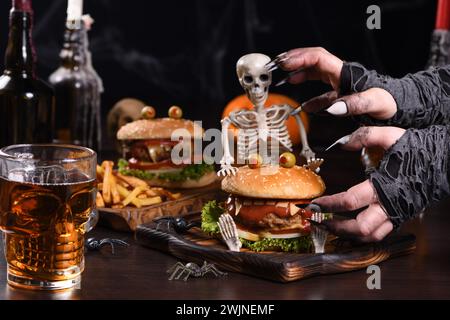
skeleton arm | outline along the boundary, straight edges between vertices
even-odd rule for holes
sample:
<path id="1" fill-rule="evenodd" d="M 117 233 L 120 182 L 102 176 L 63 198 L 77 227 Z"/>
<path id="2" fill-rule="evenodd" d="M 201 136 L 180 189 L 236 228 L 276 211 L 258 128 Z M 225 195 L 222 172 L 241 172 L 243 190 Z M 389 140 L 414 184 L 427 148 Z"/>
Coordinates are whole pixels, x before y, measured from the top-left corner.
<path id="1" fill-rule="evenodd" d="M 300 136 L 302 144 L 302 149 L 300 153 L 300 155 L 306 158 L 307 163 L 307 167 L 309 167 L 309 168 L 317 173 L 320 171 L 320 166 L 323 162 L 323 159 L 315 157 L 315 154 L 310 147 L 308 142 L 307 135 L 303 122 L 299 114 L 294 112 L 296 111 L 294 110 L 295 111 L 290 114 L 294 116 L 299 127 Z"/>
<path id="2" fill-rule="evenodd" d="M 229 144 L 228 133 L 229 127 L 232 122 L 231 121 L 228 117 L 227 117 L 222 120 L 222 145 L 224 153 L 222 158 L 220 162 L 221 166 L 221 170 L 216 174 L 219 176 L 223 175 L 224 176 L 232 174 L 234 175 L 236 173 L 238 169 L 232 166 L 231 164 L 234 163 L 234 159 L 231 154 L 229 148 Z"/>
<path id="3" fill-rule="evenodd" d="M 310 149 L 308 141 L 307 136 L 306 130 L 302 120 L 299 114 L 295 114 L 294 116 L 296 120 L 298 126 L 303 150 Z"/>

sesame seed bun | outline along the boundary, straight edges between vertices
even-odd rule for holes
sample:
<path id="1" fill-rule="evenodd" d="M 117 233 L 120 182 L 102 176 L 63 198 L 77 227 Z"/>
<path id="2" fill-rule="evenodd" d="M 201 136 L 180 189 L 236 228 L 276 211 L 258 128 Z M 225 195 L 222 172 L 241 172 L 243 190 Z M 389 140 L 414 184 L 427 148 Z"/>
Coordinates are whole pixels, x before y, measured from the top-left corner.
<path id="1" fill-rule="evenodd" d="M 287 168 L 275 166 L 265 166 L 256 169 L 252 169 L 247 166 L 239 167 L 238 172 L 234 175 L 226 176 L 222 181 L 222 190 L 232 194 L 245 197 L 271 199 L 312 199 L 322 195 L 325 190 L 325 185 L 321 177 L 309 169 L 304 167 L 296 166 L 292 168 Z"/>
<path id="2" fill-rule="evenodd" d="M 117 134 L 117 140 L 135 140 L 158 139 L 170 139 L 174 131 L 178 129 L 185 129 L 176 134 L 179 136 L 197 138 L 201 138 L 203 134 L 203 129 L 192 121 L 183 119 L 163 118 L 157 118 L 159 119 L 143 120 L 138 120 L 125 125 L 120 128 Z"/>

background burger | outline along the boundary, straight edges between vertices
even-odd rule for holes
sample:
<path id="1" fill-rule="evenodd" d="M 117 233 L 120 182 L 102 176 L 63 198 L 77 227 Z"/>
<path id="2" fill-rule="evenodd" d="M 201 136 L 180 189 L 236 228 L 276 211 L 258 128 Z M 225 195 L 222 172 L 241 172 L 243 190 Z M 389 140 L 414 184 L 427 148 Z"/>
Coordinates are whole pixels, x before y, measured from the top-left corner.
<path id="1" fill-rule="evenodd" d="M 277 167 L 252 169 L 246 166 L 240 168 L 236 175 L 227 176 L 222 182 L 222 189 L 230 195 L 222 206 L 210 201 L 202 210 L 203 230 L 212 233 L 218 232 L 213 222 L 223 213 L 227 212 L 234 218 L 243 246 L 255 251 L 272 250 L 291 252 L 303 252 L 309 250 L 311 244 L 310 235 L 310 224 L 306 219 L 311 218 L 312 212 L 305 209 L 311 200 L 323 194 L 325 190 L 325 185 L 321 177 L 305 167 L 294 166 L 291 168 Z M 267 172 L 270 168 L 273 172 Z"/>
<path id="2" fill-rule="evenodd" d="M 203 129 L 191 121 L 179 118 L 172 117 L 170 118 L 144 119 L 135 121 L 127 124 L 120 128 L 117 134 L 117 138 L 122 142 L 123 159 L 118 162 L 120 174 L 135 176 L 145 180 L 152 186 L 158 186 L 170 188 L 192 188 L 206 186 L 217 180 L 213 165 L 203 164 L 174 164 L 171 159 L 171 155 L 172 149 L 180 142 L 171 140 L 172 132 L 177 129 L 184 129 L 185 136 L 181 136 L 184 142 L 189 138 L 192 144 L 194 139 L 201 139 L 203 134 Z M 195 150 L 192 146 L 190 150 Z"/>

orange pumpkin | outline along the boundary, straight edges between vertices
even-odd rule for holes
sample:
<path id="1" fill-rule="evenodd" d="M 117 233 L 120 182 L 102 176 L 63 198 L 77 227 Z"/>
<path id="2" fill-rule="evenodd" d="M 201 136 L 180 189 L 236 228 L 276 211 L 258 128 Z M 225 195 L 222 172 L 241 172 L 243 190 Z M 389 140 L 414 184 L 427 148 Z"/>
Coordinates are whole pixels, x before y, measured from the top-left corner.
<path id="1" fill-rule="evenodd" d="M 231 112 L 239 110 L 245 109 L 249 110 L 253 108 L 253 105 L 245 94 L 244 94 L 237 97 L 230 101 L 223 111 L 222 118 L 227 117 Z M 265 108 L 275 105 L 287 104 L 294 108 L 299 107 L 299 103 L 292 99 L 284 95 L 274 93 L 270 93 L 265 104 Z M 300 144 L 301 141 L 298 126 L 294 117 L 290 116 L 286 122 L 287 128 L 293 144 L 296 145 Z M 300 115 L 302 120 L 305 127 L 306 133 L 309 129 L 309 120 L 307 114 L 302 111 Z M 230 129 L 234 130 L 236 136 L 236 128 L 231 124 Z"/>

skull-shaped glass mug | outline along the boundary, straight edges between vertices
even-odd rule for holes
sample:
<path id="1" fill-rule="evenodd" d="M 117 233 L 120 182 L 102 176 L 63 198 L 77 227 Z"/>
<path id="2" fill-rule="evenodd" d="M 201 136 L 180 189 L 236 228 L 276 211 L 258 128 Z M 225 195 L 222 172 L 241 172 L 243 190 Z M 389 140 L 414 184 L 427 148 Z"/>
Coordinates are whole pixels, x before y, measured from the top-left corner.
<path id="1" fill-rule="evenodd" d="M 96 184 L 96 153 L 89 149 L 77 146 L 45 144 L 47 145 L 17 145 L 6 147 L 0 150 L 0 228 L 4 233 L 4 248 L 8 269 L 7 273 L 8 283 L 12 286 L 29 289 L 59 290 L 77 286 L 81 280 L 81 274 L 84 268 L 84 234 L 94 227 L 98 219 L 95 206 Z"/>

